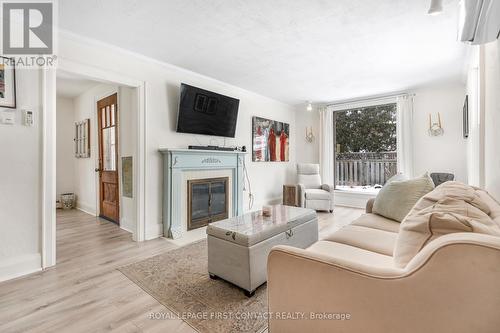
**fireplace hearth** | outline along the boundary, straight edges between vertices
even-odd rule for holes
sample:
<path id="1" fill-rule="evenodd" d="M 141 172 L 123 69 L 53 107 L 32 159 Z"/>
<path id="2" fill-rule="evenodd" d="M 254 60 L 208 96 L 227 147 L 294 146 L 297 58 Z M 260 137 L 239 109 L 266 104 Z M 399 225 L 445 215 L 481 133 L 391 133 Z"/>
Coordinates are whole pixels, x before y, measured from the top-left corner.
<path id="1" fill-rule="evenodd" d="M 220 178 L 215 178 L 188 180 L 187 185 L 188 202 L 187 223 L 187 229 L 191 230 L 206 226 L 210 223 L 228 218 L 228 189 L 229 177 L 222 177 Z"/>

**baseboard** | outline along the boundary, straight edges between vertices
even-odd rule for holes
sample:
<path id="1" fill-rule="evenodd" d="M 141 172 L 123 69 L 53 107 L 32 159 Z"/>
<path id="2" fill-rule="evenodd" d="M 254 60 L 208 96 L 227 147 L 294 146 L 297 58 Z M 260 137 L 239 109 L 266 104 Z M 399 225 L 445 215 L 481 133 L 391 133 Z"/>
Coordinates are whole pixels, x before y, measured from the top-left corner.
<path id="1" fill-rule="evenodd" d="M 0 282 L 12 279 L 42 270 L 41 261 L 41 255 L 38 253 L 34 254 L 23 255 L 6 260 L 0 261 Z"/>
<path id="2" fill-rule="evenodd" d="M 91 207 L 90 205 L 79 203 L 81 202 L 77 202 L 77 204 L 76 209 L 77 209 L 85 213 L 89 214 L 93 216 L 97 216 L 96 210 Z"/>
<path id="3" fill-rule="evenodd" d="M 127 227 L 126 227 L 121 224 L 120 224 L 120 228 L 125 231 L 133 234 L 135 232 L 133 231 Z M 122 221 L 120 221 L 120 223 L 124 222 Z"/>

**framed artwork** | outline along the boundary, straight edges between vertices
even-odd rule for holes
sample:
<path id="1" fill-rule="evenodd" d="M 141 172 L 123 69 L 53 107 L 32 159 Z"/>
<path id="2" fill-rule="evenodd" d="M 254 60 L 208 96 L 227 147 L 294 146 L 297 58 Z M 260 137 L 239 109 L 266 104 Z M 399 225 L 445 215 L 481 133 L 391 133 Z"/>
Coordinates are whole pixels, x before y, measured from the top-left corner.
<path id="1" fill-rule="evenodd" d="M 86 119 L 83 121 L 75 123 L 75 140 L 74 138 L 75 146 L 75 158 L 90 158 L 90 119 Z"/>
<path id="2" fill-rule="evenodd" d="M 253 141 L 252 142 L 252 160 L 255 162 L 289 162 L 289 142 L 290 128 L 288 123 L 280 122 L 259 117 L 253 117 L 252 122 Z"/>
<path id="3" fill-rule="evenodd" d="M 468 95 L 466 95 L 463 108 L 463 136 L 464 138 L 468 138 L 469 134 L 469 121 L 468 102 Z"/>
<path id="4" fill-rule="evenodd" d="M 7 108 L 16 108 L 16 88 L 15 71 L 15 67 L 14 63 L 11 58 L 0 56 L 0 107 Z"/>

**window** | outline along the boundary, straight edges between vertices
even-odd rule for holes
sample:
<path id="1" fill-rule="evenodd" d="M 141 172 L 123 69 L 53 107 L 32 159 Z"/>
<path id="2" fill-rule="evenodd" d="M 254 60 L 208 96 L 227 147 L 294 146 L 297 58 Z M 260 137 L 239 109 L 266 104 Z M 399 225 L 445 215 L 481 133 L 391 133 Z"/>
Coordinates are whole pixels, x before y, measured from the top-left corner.
<path id="1" fill-rule="evenodd" d="M 75 136 L 74 140 L 75 146 L 75 158 L 90 158 L 90 139 L 89 135 L 90 127 L 90 118 L 80 122 L 75 122 Z"/>
<path id="2" fill-rule="evenodd" d="M 397 103 L 359 107 L 334 112 L 335 146 L 335 185 L 337 190 L 342 190 L 368 192 L 375 192 L 391 177 L 397 173 Z"/>

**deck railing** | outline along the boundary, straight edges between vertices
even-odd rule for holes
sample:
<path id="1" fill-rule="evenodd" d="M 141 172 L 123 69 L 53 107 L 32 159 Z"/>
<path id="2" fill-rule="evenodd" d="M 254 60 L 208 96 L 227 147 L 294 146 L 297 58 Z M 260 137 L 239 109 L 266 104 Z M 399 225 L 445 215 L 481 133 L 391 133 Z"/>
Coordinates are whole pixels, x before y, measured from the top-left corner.
<path id="1" fill-rule="evenodd" d="M 397 152 L 369 152 L 363 153 L 340 153 L 336 154 L 335 169 L 335 173 L 336 185 L 343 186 L 372 186 L 376 184 L 383 185 L 391 177 L 397 173 Z"/>

